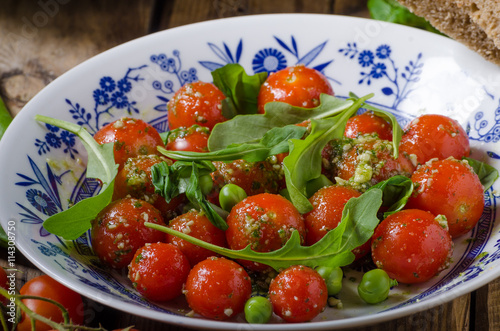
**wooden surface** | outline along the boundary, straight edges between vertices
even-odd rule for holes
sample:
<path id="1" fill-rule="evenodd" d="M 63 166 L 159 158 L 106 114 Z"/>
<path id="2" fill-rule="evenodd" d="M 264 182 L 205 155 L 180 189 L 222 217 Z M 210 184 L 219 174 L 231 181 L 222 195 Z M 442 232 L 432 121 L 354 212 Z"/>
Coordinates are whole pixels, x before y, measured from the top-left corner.
<path id="1" fill-rule="evenodd" d="M 122 43 L 153 32 L 196 22 L 226 17 L 268 13 L 315 13 L 338 14 L 368 17 L 365 0 L 159 0 L 124 1 L 113 0 L 92 0 L 86 1 L 54 0 L 31 1 L 27 0 L 3 0 L 0 12 L 0 94 L 14 116 L 33 96 L 54 79 L 69 69 L 94 55 Z M 363 328 L 356 328 L 360 331 L 369 330 L 391 331 L 410 330 L 500 330 L 500 280 L 496 280 L 472 293 L 426 311 L 388 322 Z M 134 325 L 141 330 L 189 330 L 174 326 L 151 321 L 86 300 L 86 324 L 95 326 L 100 324 L 109 329 Z M 16 262 L 23 271 L 17 281 L 20 287 L 26 280 L 42 273 L 18 253 Z M 1 249 L 0 265 L 6 265 L 6 251 Z"/>

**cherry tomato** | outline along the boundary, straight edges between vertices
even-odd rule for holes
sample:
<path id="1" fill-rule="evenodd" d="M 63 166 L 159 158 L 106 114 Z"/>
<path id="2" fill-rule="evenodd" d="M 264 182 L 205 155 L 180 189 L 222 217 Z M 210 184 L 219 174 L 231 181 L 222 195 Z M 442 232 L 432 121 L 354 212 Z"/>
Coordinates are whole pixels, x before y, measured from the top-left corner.
<path id="1" fill-rule="evenodd" d="M 169 227 L 173 229 L 212 244 L 223 247 L 227 247 L 225 232 L 214 226 L 205 215 L 195 210 L 191 210 L 186 213 L 179 216 L 170 221 Z M 173 235 L 167 234 L 167 242 L 176 245 L 185 254 L 192 266 L 215 254 L 211 251 L 190 243 Z"/>
<path id="2" fill-rule="evenodd" d="M 372 257 L 377 267 L 387 272 L 390 277 L 402 283 L 418 283 L 427 281 L 442 270 L 448 267 L 453 251 L 453 243 L 449 232 L 437 221 L 435 216 L 428 212 L 416 209 L 408 209 L 394 213 L 381 222 L 375 230 L 372 241 Z"/>
<path id="3" fill-rule="evenodd" d="M 113 198 L 114 200 L 127 197 L 131 197 L 149 202 L 160 211 L 166 221 L 180 214 L 181 208 L 186 199 L 184 194 L 174 197 L 168 204 L 165 199 L 160 195 L 156 193 L 152 181 L 151 168 L 153 165 L 164 161 L 171 165 L 172 161 L 162 156 L 154 155 L 142 155 L 127 160 L 123 168 L 118 173 L 115 179 Z"/>
<path id="4" fill-rule="evenodd" d="M 207 127 L 211 130 L 215 124 L 228 120 L 222 114 L 221 110 L 222 108 L 221 103 L 225 96 L 214 84 L 203 82 L 188 83 L 181 87 L 174 95 L 167 105 L 169 126 L 171 130 L 181 127 L 190 127 L 195 124 Z"/>
<path id="5" fill-rule="evenodd" d="M 279 182 L 284 179 L 284 175 L 281 166 L 268 161 L 254 162 L 248 162 L 244 160 L 236 160 L 232 162 L 227 162 L 217 161 L 213 163 L 217 170 L 211 174 L 217 191 L 227 184 L 235 184 L 244 190 L 248 196 L 263 193 L 279 193 Z"/>
<path id="6" fill-rule="evenodd" d="M 368 134 L 377 134 L 380 139 L 392 141 L 392 128 L 391 124 L 381 117 L 377 116 L 371 111 L 367 111 L 363 113 L 352 117 L 348 120 L 346 124 L 344 136 L 348 138 L 356 138 L 361 135 Z"/>
<path id="7" fill-rule="evenodd" d="M 355 139 L 349 139 L 335 142 L 340 145 L 334 148 L 337 152 L 334 153 L 332 161 L 332 170 L 335 176 L 347 181 L 355 188 L 366 189 L 367 187 L 396 175 L 405 175 L 409 177 L 415 168 L 410 159 L 405 155 L 400 153 L 397 159 L 393 159 L 393 152 L 392 143 L 386 140 L 381 140 L 373 136 L 362 136 Z"/>
<path id="8" fill-rule="evenodd" d="M 143 155 L 155 154 L 160 155 L 157 150 L 157 146 L 164 146 L 163 141 L 156 129 L 142 120 L 124 117 L 107 125 L 102 128 L 94 135 L 94 139 L 100 144 L 109 143 L 114 142 L 114 152 L 115 162 L 122 168 L 128 158 Z"/>
<path id="9" fill-rule="evenodd" d="M 254 196 L 250 196 L 236 204 L 232 209 L 227 219 L 228 228 L 226 231 L 226 237 L 230 248 L 236 250 L 243 249 L 249 244 L 252 250 L 260 252 L 267 252 L 276 250 L 282 247 L 288 240 L 294 230 L 298 230 L 301 238 L 305 238 L 305 226 L 302 216 L 293 205 L 290 201 L 279 195 L 275 194 L 262 193 Z M 251 270 L 258 271 L 269 270 L 268 266 L 253 262 L 245 261 L 239 261 L 244 265 Z"/>
<path id="10" fill-rule="evenodd" d="M 101 261 L 114 268 L 122 268 L 127 266 L 131 261 L 137 249 L 143 246 L 147 243 L 165 241 L 165 236 L 163 232 L 146 227 L 143 222 L 148 222 L 165 225 L 162 217 L 159 211 L 150 204 L 144 201 L 132 198 L 125 198 L 114 201 L 101 211 L 92 222 L 91 236 L 92 238 L 92 248 Z"/>
<path id="11" fill-rule="evenodd" d="M 309 199 L 314 209 L 303 215 L 306 229 L 306 245 L 312 245 L 319 241 L 326 233 L 338 226 L 342 219 L 342 213 L 345 205 L 351 198 L 361 196 L 360 192 L 352 188 L 334 185 L 321 188 Z M 370 248 L 369 242 L 352 251 L 358 259 L 367 254 Z"/>
<path id="12" fill-rule="evenodd" d="M 242 266 L 233 261 L 223 258 L 211 257 L 195 265 L 188 276 L 185 287 L 186 298 L 189 305 L 193 311 L 207 318 L 219 320 L 226 320 L 242 312 L 246 302 L 250 297 L 252 290 L 251 281 L 249 276 Z"/>
<path id="13" fill-rule="evenodd" d="M 208 139 L 210 134 L 210 130 L 206 127 L 197 125 L 194 125 L 188 128 L 184 127 L 180 127 L 169 131 L 167 138 L 166 147 L 168 150 L 181 151 L 208 152 Z"/>
<path id="14" fill-rule="evenodd" d="M 167 301 L 175 298 L 182 294 L 183 286 L 191 269 L 188 259 L 177 246 L 166 243 L 150 243 L 137 250 L 129 266 L 128 276 L 134 286 L 140 294 L 149 299 L 155 301 Z"/>
<path id="15" fill-rule="evenodd" d="M 434 158 L 443 159 L 453 156 L 457 159 L 469 156 L 470 152 L 470 147 L 468 137 L 465 131 L 458 122 L 446 116 L 434 114 L 427 114 L 419 117 L 410 122 L 406 127 L 400 143 L 400 152 L 412 155 L 416 158 L 417 163 L 422 164 Z"/>
<path id="16" fill-rule="evenodd" d="M 431 161 L 417 168 L 411 178 L 416 186 L 414 193 L 409 199 L 407 203 L 407 208 L 415 208 L 429 211 L 435 215 L 441 214 L 446 216 L 451 236 L 454 238 L 458 237 L 470 231 L 478 222 L 483 212 L 484 206 L 484 198 L 483 187 L 478 177 L 470 166 L 466 161 L 460 161 L 451 157 L 447 159 Z"/>
<path id="17" fill-rule="evenodd" d="M 306 108 L 313 108 L 318 106 L 320 102 L 320 94 L 325 93 L 325 94 L 334 95 L 333 89 L 326 77 L 317 70 L 300 65 L 286 68 L 270 74 L 261 87 L 258 96 L 258 112 L 263 114 L 265 104 L 269 102 L 276 101 L 285 102 L 294 106 Z"/>
<path id="18" fill-rule="evenodd" d="M 285 269 L 278 274 L 271 282 L 269 288 L 270 300 L 273 306 L 274 313 L 283 319 L 288 322 L 305 322 L 311 320 L 324 310 L 327 304 L 328 294 L 326 283 L 319 273 L 314 270 L 305 266 L 297 265 Z"/>
<path id="19" fill-rule="evenodd" d="M 7 274 L 4 268 L 0 266 L 0 287 L 8 291 L 9 289 L 9 284 L 10 282 L 7 276 Z M 4 305 L 8 303 L 8 299 L 7 298 L 0 295 L 0 303 L 3 303 Z"/>
<path id="20" fill-rule="evenodd" d="M 53 300 L 65 307 L 73 324 L 82 324 L 83 320 L 84 310 L 82 297 L 77 293 L 63 285 L 46 275 L 41 275 L 30 280 L 21 287 L 20 292 L 21 295 L 37 296 Z M 35 299 L 23 299 L 22 302 L 30 309 L 36 313 L 48 318 L 57 323 L 61 323 L 64 321 L 61 310 L 55 305 L 49 302 Z M 32 327 L 30 319 L 22 312 L 22 319 L 17 328 L 18 331 L 31 331 Z M 37 320 L 34 328 L 38 331 L 52 330 L 50 326 Z"/>

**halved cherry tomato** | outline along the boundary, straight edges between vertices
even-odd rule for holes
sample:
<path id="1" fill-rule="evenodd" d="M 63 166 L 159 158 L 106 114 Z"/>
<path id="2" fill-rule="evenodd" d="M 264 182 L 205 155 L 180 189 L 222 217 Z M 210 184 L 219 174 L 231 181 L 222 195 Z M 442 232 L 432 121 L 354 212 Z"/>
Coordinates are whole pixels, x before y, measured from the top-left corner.
<path id="1" fill-rule="evenodd" d="M 419 117 L 410 122 L 406 127 L 400 143 L 400 152 L 415 156 L 417 163 L 422 164 L 434 158 L 443 159 L 453 156 L 457 159 L 469 156 L 470 152 L 470 147 L 468 137 L 465 131 L 457 121 L 446 116 L 434 114 L 427 114 Z"/>
<path id="2" fill-rule="evenodd" d="M 41 275 L 30 280 L 21 287 L 20 292 L 21 295 L 37 296 L 53 300 L 61 304 L 68 312 L 72 323 L 81 325 L 83 323 L 84 309 L 82 297 L 76 292 L 63 285 L 46 275 Z M 64 322 L 61 310 L 55 305 L 49 302 L 35 299 L 23 299 L 22 302 L 30 309 L 36 313 L 50 319 L 55 322 L 60 323 Z M 18 331 L 31 331 L 32 327 L 30 319 L 22 311 L 22 319 L 17 328 Z M 43 331 L 52 329 L 50 326 L 37 320 L 34 327 L 38 331 Z"/>
<path id="3" fill-rule="evenodd" d="M 395 213 L 389 216 L 378 225 L 372 237 L 372 258 L 378 268 L 385 270 L 390 277 L 401 283 L 418 283 L 427 281 L 442 270 L 448 267 L 453 251 L 453 242 L 447 229 L 440 224 L 434 215 L 428 212 L 416 209 L 407 209 Z"/>
<path id="4" fill-rule="evenodd" d="M 180 232 L 182 232 L 209 243 L 223 247 L 227 247 L 225 232 L 213 225 L 205 215 L 193 209 L 177 217 L 170 221 L 169 227 Z M 185 254 L 192 266 L 193 266 L 211 256 L 216 255 L 211 251 L 195 245 L 173 235 L 167 234 L 167 242 L 176 245 Z"/>
<path id="5" fill-rule="evenodd" d="M 348 138 L 356 138 L 361 135 L 368 134 L 377 134 L 380 139 L 392 141 L 392 128 L 391 124 L 381 117 L 377 116 L 371 111 L 366 111 L 366 112 L 352 117 L 348 120 L 346 124 L 344 136 Z"/>
<path id="6" fill-rule="evenodd" d="M 271 282 L 269 288 L 269 297 L 275 313 L 287 322 L 306 322 L 311 320 L 324 310 L 327 304 L 328 294 L 326 283 L 319 273 L 313 269 L 305 266 L 297 265 L 285 269 L 278 274 Z"/>
<path id="7" fill-rule="evenodd" d="M 202 126 L 198 125 L 194 125 L 190 127 L 180 127 L 169 131 L 167 138 L 166 147 L 168 150 L 181 151 L 208 152 L 208 140 L 210 133 L 209 128 Z"/>
<path id="8" fill-rule="evenodd" d="M 128 276 L 134 286 L 142 295 L 151 300 L 156 301 L 167 301 L 175 298 L 182 294 L 183 286 L 191 269 L 188 259 L 177 246 L 166 243 L 150 243 L 137 250 L 129 266 Z"/>
<path id="9" fill-rule="evenodd" d="M 293 205 L 290 201 L 279 195 L 274 194 L 264 193 L 248 197 L 236 204 L 232 209 L 227 219 L 228 228 L 226 231 L 226 237 L 230 248 L 236 250 L 243 249 L 249 244 L 252 250 L 260 252 L 267 252 L 276 250 L 282 247 L 288 240 L 294 230 L 298 231 L 302 239 L 305 237 L 305 226 L 302 216 Z M 239 261 L 244 265 L 251 270 L 260 271 L 269 270 L 268 266 L 257 263 L 246 261 Z"/>
<path id="10" fill-rule="evenodd" d="M 222 108 L 221 103 L 225 96 L 214 84 L 205 82 L 188 83 L 181 87 L 174 95 L 167 105 L 168 109 L 168 115 L 169 127 L 171 130 L 181 127 L 189 127 L 196 124 L 202 126 L 212 129 L 214 125 L 227 120 L 222 114 Z"/>
<path id="11" fill-rule="evenodd" d="M 207 318 L 219 320 L 226 320 L 240 313 L 244 310 L 245 303 L 251 295 L 252 289 L 251 281 L 249 276 L 242 266 L 231 260 L 215 257 L 211 257 L 195 265 L 188 276 L 185 287 L 185 291 L 187 302 L 193 311 Z"/>
<path id="12" fill-rule="evenodd" d="M 317 70 L 299 64 L 295 66 L 286 68 L 276 72 L 271 73 L 261 87 L 258 96 L 258 112 L 264 114 L 264 107 L 268 102 L 277 101 L 285 102 L 294 106 L 306 108 L 313 108 L 318 106 L 320 102 L 320 94 L 325 93 L 325 94 L 334 95 L 334 91 L 327 78 Z"/>
<path id="13" fill-rule="evenodd" d="M 160 155 L 157 150 L 157 146 L 164 146 L 163 141 L 156 129 L 142 120 L 124 117 L 109 124 L 100 129 L 93 137 L 99 144 L 114 143 L 114 150 L 115 162 L 122 168 L 128 158 L 143 155 L 155 154 Z"/>
<path id="14" fill-rule="evenodd" d="M 407 203 L 407 208 L 415 208 L 429 211 L 435 215 L 441 214 L 446 216 L 451 236 L 454 238 L 458 237 L 470 231 L 478 222 L 483 212 L 484 206 L 484 198 L 483 187 L 478 177 L 474 171 L 466 161 L 460 161 L 451 157 L 444 160 L 432 160 L 421 166 L 414 172 L 411 178 L 416 186 L 414 193 L 409 199 Z"/>
<path id="15" fill-rule="evenodd" d="M 163 232 L 146 227 L 143 223 L 148 222 L 165 225 L 162 217 L 159 211 L 150 204 L 144 201 L 132 198 L 125 198 L 114 201 L 101 211 L 92 222 L 91 236 L 92 238 L 92 248 L 101 261 L 114 268 L 122 268 L 127 266 L 131 261 L 137 249 L 143 246 L 147 243 L 165 241 L 165 236 Z"/>

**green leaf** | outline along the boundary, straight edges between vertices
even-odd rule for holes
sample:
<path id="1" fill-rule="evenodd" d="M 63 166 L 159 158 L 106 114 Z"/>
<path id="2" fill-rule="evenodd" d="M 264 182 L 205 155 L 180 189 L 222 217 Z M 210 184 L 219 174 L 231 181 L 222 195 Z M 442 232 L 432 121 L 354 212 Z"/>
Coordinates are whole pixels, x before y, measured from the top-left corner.
<path id="1" fill-rule="evenodd" d="M 284 127 L 275 127 L 266 132 L 258 142 L 254 143 L 233 144 L 223 149 L 205 153 L 199 152 L 175 151 L 166 150 L 165 148 L 157 148 L 161 153 L 167 157 L 175 160 L 194 161 L 200 160 L 223 161 L 231 161 L 241 159 L 251 162 L 263 161 L 270 156 L 281 153 L 288 152 L 289 147 L 288 142 L 291 139 L 300 139 L 305 133 L 307 128 L 293 125 L 289 125 Z"/>
<path id="2" fill-rule="evenodd" d="M 7 108 L 6 108 L 5 104 L 1 98 L 0 99 L 0 140 L 12 121 L 13 120 L 11 115 Z"/>
<path id="3" fill-rule="evenodd" d="M 312 206 L 308 200 L 307 195 L 307 182 L 317 178 L 321 175 L 321 170 L 322 164 L 321 153 L 323 149 L 330 140 L 342 138 L 345 130 L 345 126 L 349 118 L 354 115 L 367 99 L 374 95 L 370 94 L 362 98 L 356 99 L 352 105 L 334 117 L 317 120 L 312 120 L 311 133 L 304 140 L 290 139 L 290 152 L 283 162 L 287 188 L 291 201 L 300 213 L 305 213 L 311 210 Z"/>
<path id="4" fill-rule="evenodd" d="M 228 121 L 216 124 L 212 130 L 208 142 L 209 151 L 215 151 L 224 149 L 233 144 L 254 143 L 258 141 L 271 129 L 300 123 L 306 120 L 323 118 L 335 115 L 350 107 L 354 102 L 351 100 L 345 100 L 325 94 L 320 95 L 320 106 L 310 109 L 292 106 L 286 103 L 280 102 L 271 102 L 265 105 L 265 114 L 243 115 L 239 115 Z"/>
<path id="5" fill-rule="evenodd" d="M 230 119 L 240 114 L 253 114 L 257 113 L 257 98 L 261 86 L 267 78 L 267 72 L 258 73 L 252 76 L 247 75 L 243 67 L 239 64 L 231 63 L 212 71 L 213 82 L 223 93 L 226 97 L 222 103 L 222 113 L 224 117 Z"/>
<path id="6" fill-rule="evenodd" d="M 499 177 L 499 173 L 497 169 L 483 162 L 467 157 L 463 159 L 465 159 L 473 169 L 478 176 L 484 188 L 484 193 L 488 190 Z"/>
<path id="7" fill-rule="evenodd" d="M 269 265 L 277 271 L 292 265 L 305 265 L 313 268 L 318 266 L 337 267 L 348 265 L 354 261 L 353 249 L 365 243 L 373 234 L 375 228 L 378 224 L 377 212 L 382 202 L 382 190 L 374 189 L 363 194 L 359 197 L 350 199 L 346 204 L 344 208 L 341 221 L 338 226 L 330 231 L 318 242 L 310 246 L 302 246 L 300 242 L 300 235 L 296 230 L 292 233 L 291 237 L 281 249 L 275 251 L 263 253 L 254 251 L 248 246 L 241 250 L 233 250 L 214 245 L 161 225 L 150 223 L 144 223 L 149 227 L 177 236 L 191 243 L 232 259 L 240 259 L 252 261 Z"/>
<path id="8" fill-rule="evenodd" d="M 403 135 L 403 131 L 396 118 L 392 113 L 383 110 L 366 103 L 362 104 L 362 108 L 373 111 L 376 115 L 382 118 L 391 123 L 393 136 L 392 135 L 393 152 L 393 156 L 395 159 L 398 158 L 399 152 L 399 144 Z M 350 97 L 354 100 L 360 99 L 354 93 L 350 93 Z"/>
<path id="9" fill-rule="evenodd" d="M 412 13 L 409 9 L 399 3 L 395 0 L 369 0 L 367 4 L 371 17 L 374 19 L 388 22 L 401 24 L 422 29 L 439 34 L 444 35 L 435 28 L 425 19 Z"/>
<path id="10" fill-rule="evenodd" d="M 368 191 L 374 189 L 381 189 L 383 192 L 383 201 L 382 206 L 389 207 L 387 211 L 384 214 L 384 218 L 394 213 L 403 209 L 407 202 L 413 191 L 414 187 L 413 183 L 410 178 L 400 175 L 396 175 L 384 181 L 378 183 L 368 189 Z"/>
<path id="11" fill-rule="evenodd" d="M 113 143 L 99 145 L 93 138 L 83 127 L 69 122 L 40 115 L 36 115 L 34 119 L 55 126 L 68 131 L 78 136 L 86 149 L 88 154 L 87 173 L 87 177 L 99 179 L 102 183 L 102 187 L 99 195 L 82 200 L 68 209 L 51 216 L 44 221 L 43 225 L 46 230 L 65 239 L 70 240 L 76 239 L 91 227 L 91 222 L 101 210 L 111 202 L 114 184 L 114 179 L 117 173 L 118 165 L 114 162 Z"/>

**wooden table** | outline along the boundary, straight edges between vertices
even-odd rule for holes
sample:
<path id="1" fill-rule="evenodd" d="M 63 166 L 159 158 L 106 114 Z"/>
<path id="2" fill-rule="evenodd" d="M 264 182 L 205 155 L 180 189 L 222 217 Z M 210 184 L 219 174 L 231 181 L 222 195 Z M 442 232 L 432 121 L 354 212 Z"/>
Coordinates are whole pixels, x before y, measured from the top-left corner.
<path id="1" fill-rule="evenodd" d="M 67 0 L 3 0 L 0 12 L 0 94 L 13 115 L 17 114 L 26 103 L 39 91 L 58 76 L 79 63 L 109 48 L 149 33 L 195 22 L 226 17 L 268 13 L 311 13 L 340 14 L 367 17 L 366 0 L 158 0 L 127 1 L 109 0 L 71 1 Z M 358 329 L 391 331 L 408 330 L 500 330 L 500 279 L 471 293 L 429 310 L 392 321 Z M 188 330 L 179 327 L 160 323 L 118 311 L 87 300 L 86 323 L 95 326 L 100 324 L 109 329 L 134 325 L 141 330 Z M 41 272 L 22 256 L 18 256 L 16 261 L 24 273 L 18 280 L 18 286 Z M 6 250 L 1 250 L 0 265 L 6 265 Z"/>

